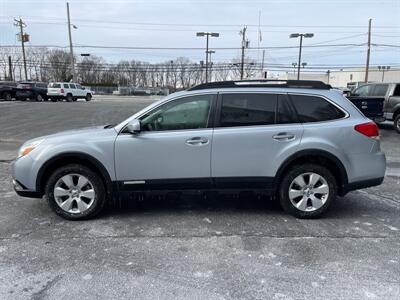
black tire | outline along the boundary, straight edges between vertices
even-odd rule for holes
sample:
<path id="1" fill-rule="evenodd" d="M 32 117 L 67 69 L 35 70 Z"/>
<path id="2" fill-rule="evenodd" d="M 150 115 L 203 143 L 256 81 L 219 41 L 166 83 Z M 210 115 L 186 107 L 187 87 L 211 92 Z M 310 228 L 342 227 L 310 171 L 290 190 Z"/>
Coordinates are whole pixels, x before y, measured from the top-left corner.
<path id="1" fill-rule="evenodd" d="M 395 116 L 394 121 L 394 128 L 396 131 L 396 132 L 400 134 L 400 113 L 399 113 Z"/>
<path id="2" fill-rule="evenodd" d="M 87 102 L 88 101 L 91 101 L 92 99 L 92 95 L 88 93 L 85 98 Z"/>
<path id="3" fill-rule="evenodd" d="M 72 94 L 67 94 L 66 99 L 67 102 L 72 102 L 73 101 L 73 97 Z"/>
<path id="4" fill-rule="evenodd" d="M 6 101 L 12 101 L 12 95 L 9 93 L 7 92 L 3 94 L 3 99 Z"/>
<path id="5" fill-rule="evenodd" d="M 85 166 L 77 164 L 72 164 L 61 167 L 54 171 L 47 181 L 45 187 L 45 198 L 53 211 L 58 215 L 68 220 L 83 220 L 92 218 L 96 216 L 103 209 L 106 202 L 106 192 L 103 180 L 101 178 L 98 174 Z M 87 210 L 81 213 L 71 213 L 64 210 L 58 205 L 55 199 L 54 194 L 54 189 L 56 184 L 59 179 L 68 174 L 77 174 L 85 176 L 89 180 L 92 185 L 95 192 L 94 202 L 92 204 Z"/>
<path id="6" fill-rule="evenodd" d="M 279 189 L 279 200 L 282 207 L 286 212 L 298 218 L 311 219 L 320 217 L 329 207 L 332 201 L 336 198 L 337 190 L 337 184 L 335 178 L 329 170 L 324 167 L 320 165 L 314 164 L 303 164 L 299 165 L 296 165 L 289 169 L 289 170 L 283 177 Z M 324 204 L 319 208 L 315 210 L 311 211 L 305 211 L 301 210 L 294 206 L 291 201 L 289 197 L 289 189 L 294 179 L 298 176 L 305 173 L 311 173 L 309 172 L 315 173 L 323 177 L 326 181 L 329 188 L 329 194 Z"/>

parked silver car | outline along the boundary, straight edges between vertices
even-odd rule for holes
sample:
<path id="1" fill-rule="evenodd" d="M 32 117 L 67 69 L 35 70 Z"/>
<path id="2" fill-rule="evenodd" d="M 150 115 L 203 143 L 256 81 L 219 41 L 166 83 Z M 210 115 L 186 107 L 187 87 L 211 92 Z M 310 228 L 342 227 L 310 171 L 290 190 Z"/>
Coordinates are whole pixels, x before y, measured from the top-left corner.
<path id="1" fill-rule="evenodd" d="M 304 218 L 318 217 L 326 210 L 337 195 L 343 196 L 349 191 L 381 184 L 385 173 L 385 154 L 380 150 L 379 132 L 377 126 L 363 115 L 342 93 L 321 82 L 309 81 L 226 81 L 199 85 L 188 90 L 173 94 L 153 104 L 117 125 L 68 131 L 31 140 L 23 144 L 13 165 L 12 177 L 16 192 L 21 196 L 34 197 L 45 197 L 53 210 L 64 218 L 74 220 L 92 217 L 99 213 L 107 202 L 135 193 L 152 190 L 260 190 L 278 198 L 284 210 L 297 217 Z"/>

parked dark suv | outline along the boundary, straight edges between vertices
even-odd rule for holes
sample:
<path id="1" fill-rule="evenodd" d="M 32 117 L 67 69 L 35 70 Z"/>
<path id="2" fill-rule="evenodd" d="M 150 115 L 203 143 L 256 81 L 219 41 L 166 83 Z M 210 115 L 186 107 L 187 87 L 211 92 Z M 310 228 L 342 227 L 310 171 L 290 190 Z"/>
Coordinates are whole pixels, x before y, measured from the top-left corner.
<path id="1" fill-rule="evenodd" d="M 7 100 L 5 101 L 10 101 L 14 98 L 15 98 L 17 87 L 17 83 L 12 81 L 1 81 L 0 84 L 0 99 Z"/>
<path id="2" fill-rule="evenodd" d="M 31 100 L 42 101 L 47 100 L 47 83 L 41 82 L 33 82 L 28 81 L 30 82 L 20 82 L 17 87 L 17 89 L 16 96 L 17 100 L 21 100 L 24 101 L 28 99 Z"/>

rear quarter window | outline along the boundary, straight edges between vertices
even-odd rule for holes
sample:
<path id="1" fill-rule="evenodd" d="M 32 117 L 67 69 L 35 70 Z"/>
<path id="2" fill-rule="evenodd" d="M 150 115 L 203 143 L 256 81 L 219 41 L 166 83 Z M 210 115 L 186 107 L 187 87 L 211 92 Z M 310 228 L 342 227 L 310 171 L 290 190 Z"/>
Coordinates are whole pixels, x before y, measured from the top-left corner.
<path id="1" fill-rule="evenodd" d="M 325 99 L 321 97 L 308 95 L 289 95 L 297 112 L 299 121 L 303 123 L 311 122 L 315 122 L 328 121 L 338 119 L 345 117 L 345 113 L 334 105 Z"/>

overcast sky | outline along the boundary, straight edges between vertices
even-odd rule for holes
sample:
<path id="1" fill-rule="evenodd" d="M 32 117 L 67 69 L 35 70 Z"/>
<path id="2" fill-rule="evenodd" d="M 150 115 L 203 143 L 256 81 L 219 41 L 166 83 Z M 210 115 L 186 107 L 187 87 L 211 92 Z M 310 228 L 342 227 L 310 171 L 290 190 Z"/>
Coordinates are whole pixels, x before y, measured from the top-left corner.
<path id="1" fill-rule="evenodd" d="M 205 47 L 205 39 L 194 36 L 197 31 L 212 31 L 220 33 L 220 37 L 210 39 L 210 48 L 233 47 L 241 47 L 239 31 L 243 25 L 248 25 L 248 37 L 250 41 L 250 47 L 258 47 L 258 35 L 259 12 L 261 12 L 261 28 L 262 40 L 259 47 L 297 46 L 299 41 L 295 39 L 288 39 L 291 32 L 313 32 L 316 37 L 304 40 L 304 45 L 358 44 L 367 42 L 368 19 L 372 18 L 373 35 L 372 42 L 378 44 L 400 45 L 400 0 L 313 0 L 304 1 L 286 0 L 277 1 L 259 0 L 135 0 L 128 1 L 80 0 L 70 0 L 71 22 L 79 28 L 72 31 L 74 45 L 122 46 L 139 47 Z M 19 45 L 16 38 L 17 28 L 12 25 L 12 18 L 21 16 L 27 24 L 26 31 L 31 37 L 30 45 L 47 45 L 68 46 L 66 18 L 66 2 L 59 0 L 26 1 L 14 0 L 0 0 L 0 45 Z M 195 61 L 204 60 L 204 50 L 132 50 L 75 48 L 76 54 L 85 53 L 102 56 L 112 63 L 121 59 L 137 59 L 152 62 L 160 62 L 183 56 Z M 304 49 L 304 61 L 311 65 L 360 65 L 365 63 L 366 46 L 357 46 L 310 48 Z M 375 46 L 372 50 L 371 64 L 400 64 L 400 47 Z M 265 64 L 290 64 L 297 60 L 297 49 L 265 49 Z M 218 61 L 228 61 L 240 55 L 240 49 L 228 50 L 217 49 L 212 59 Z M 249 49 L 246 54 L 252 58 L 261 60 L 263 50 Z"/>

